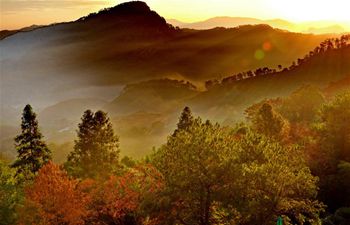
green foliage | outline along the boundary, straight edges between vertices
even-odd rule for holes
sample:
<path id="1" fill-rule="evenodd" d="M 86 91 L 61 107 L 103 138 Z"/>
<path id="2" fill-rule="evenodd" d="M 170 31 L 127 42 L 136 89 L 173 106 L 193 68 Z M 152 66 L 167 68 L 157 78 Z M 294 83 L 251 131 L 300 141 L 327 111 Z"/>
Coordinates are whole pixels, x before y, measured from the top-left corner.
<path id="1" fill-rule="evenodd" d="M 312 176 L 304 160 L 301 151 L 295 148 L 286 148 L 264 136 L 255 133 L 246 128 L 231 130 L 209 122 L 203 123 L 198 117 L 188 130 L 183 130 L 169 137 L 167 142 L 153 155 L 152 162 L 164 176 L 165 182 L 165 190 L 160 201 L 161 207 L 169 220 L 179 224 L 269 224 L 276 219 L 278 215 L 283 215 L 289 223 L 306 224 L 304 223 L 319 224 L 318 217 L 324 206 L 315 200 L 317 192 L 316 178 Z"/>
<path id="2" fill-rule="evenodd" d="M 320 180 L 318 184 L 319 188 L 318 199 L 326 204 L 328 212 L 333 213 L 337 208 L 349 206 L 348 191 L 350 187 L 347 165 L 350 159 L 350 155 L 349 151 L 350 147 L 350 97 L 349 93 L 344 93 L 328 101 L 320 106 L 323 97 L 314 89 L 310 87 L 304 87 L 293 94 L 282 103 L 284 104 L 281 108 L 283 114 L 293 121 L 291 124 L 291 144 L 300 144 L 303 148 L 305 152 L 309 167 L 314 175 L 318 176 Z M 315 104 L 307 110 L 307 105 L 303 103 L 306 98 L 309 105 Z M 299 102 L 291 103 L 292 98 L 298 99 L 300 97 Z M 297 107 L 298 103 L 305 107 Z M 305 94 L 299 96 L 300 92 Z M 297 115 L 301 117 L 294 117 Z M 298 113 L 292 113 L 293 111 Z M 290 117 L 288 115 L 294 115 Z"/>
<path id="3" fill-rule="evenodd" d="M 318 110 L 323 103 L 325 103 L 325 99 L 323 95 L 318 88 L 308 85 L 307 86 L 303 86 L 291 94 L 290 96 L 283 100 L 282 104 L 279 111 L 283 116 L 291 122 L 295 123 L 296 122 L 312 122 L 316 117 Z"/>
<path id="4" fill-rule="evenodd" d="M 289 131 L 288 123 L 280 114 L 275 111 L 269 103 L 264 103 L 258 111 L 252 121 L 252 125 L 253 127 L 257 132 L 267 136 L 268 137 L 276 139 L 282 139 L 288 135 L 288 129 Z"/>
<path id="5" fill-rule="evenodd" d="M 169 136 L 167 142 L 143 161 L 154 165 L 143 169 L 140 163 L 126 156 L 120 162 L 124 170 L 118 170 L 118 178 L 104 179 L 119 166 L 119 143 L 107 114 L 101 111 L 94 113 L 89 110 L 85 112 L 79 125 L 78 137 L 65 165 L 71 175 L 85 180 L 87 191 L 94 186 L 89 186 L 90 178 L 96 179 L 95 185 L 101 183 L 105 185 L 93 193 L 92 207 L 101 215 L 96 218 L 96 222 L 107 221 L 111 218 L 119 223 L 136 223 L 141 220 L 147 224 L 239 225 L 253 224 L 266 225 L 275 224 L 278 217 L 283 218 L 283 224 L 314 225 L 321 224 L 320 216 L 326 207 L 319 199 L 328 205 L 327 217 L 322 220 L 323 224 L 346 225 L 349 221 L 350 188 L 349 136 L 350 130 L 350 93 L 342 94 L 323 105 L 324 98 L 316 88 L 304 86 L 285 99 L 266 100 L 247 109 L 248 119 L 252 122 L 252 126 L 242 123 L 232 128 L 194 118 L 189 107 L 184 108 L 175 131 Z M 15 209 L 21 201 L 21 188 L 15 186 L 19 179 L 35 175 L 28 166 L 23 169 L 20 177 L 14 178 L 14 170 L 1 163 L 0 215 L 5 218 L 3 224 L 16 223 L 16 214 Z M 34 115 L 34 126 L 37 131 L 37 122 Z M 297 135 L 292 136 L 289 125 Z M 27 215 L 33 208 L 27 207 L 29 211 L 21 214 Z M 64 194 L 61 200 L 65 203 Z M 37 189 L 41 191 L 42 184 Z M 133 183 L 132 178 L 137 178 Z"/>
<path id="6" fill-rule="evenodd" d="M 51 152 L 45 143 L 42 139 L 43 137 L 39 130 L 38 126 L 38 122 L 36 118 L 36 115 L 33 111 L 31 105 L 26 105 L 23 111 L 22 117 L 22 121 L 21 125 L 22 133 L 15 138 L 16 145 L 16 149 L 18 153 L 18 157 L 12 166 L 17 169 L 17 175 L 21 174 L 27 177 L 30 176 L 30 173 L 34 174 L 46 163 L 51 159 Z"/>
<path id="7" fill-rule="evenodd" d="M 298 149 L 290 147 L 285 147 L 265 137 L 249 131 L 246 135 L 241 138 L 237 144 L 236 150 L 237 158 L 235 161 L 236 169 L 236 186 L 231 188 L 234 194 L 233 200 L 240 210 L 244 224 L 271 224 L 271 221 L 276 221 L 278 215 L 284 216 L 287 220 L 294 224 L 303 224 L 307 222 L 311 224 L 318 224 L 318 217 L 324 206 L 315 200 L 317 192 L 316 178 L 312 176 L 304 160 L 302 152 Z"/>
<path id="8" fill-rule="evenodd" d="M 125 156 L 121 159 L 120 163 L 129 168 L 131 168 L 135 166 L 137 162 L 132 158 L 127 156 Z"/>
<path id="9" fill-rule="evenodd" d="M 108 176 L 113 169 L 117 166 L 119 154 L 119 142 L 118 138 L 114 133 L 111 123 L 105 112 L 99 111 L 95 113 L 87 109 L 84 114 L 79 125 L 79 129 L 77 132 L 78 138 L 75 142 L 74 150 L 69 154 L 67 163 L 65 165 L 69 173 L 74 176 L 84 178 L 95 178 L 101 176 Z"/>
<path id="10" fill-rule="evenodd" d="M 174 135 L 176 135 L 176 133 L 182 130 L 183 130 L 187 131 L 192 124 L 193 124 L 194 120 L 192 113 L 189 107 L 185 107 L 183 110 L 179 119 L 179 122 L 177 124 L 177 128 L 174 132 Z"/>
<path id="11" fill-rule="evenodd" d="M 339 159 L 344 159 L 350 161 L 350 107 L 350 92 L 349 92 L 336 96 L 334 100 L 324 105 L 321 110 L 321 122 L 323 129 L 323 134 L 324 142 L 327 142 L 327 145 L 332 145 L 331 147 L 335 150 L 338 155 Z"/>
<path id="12" fill-rule="evenodd" d="M 220 190 L 224 185 L 224 180 L 230 180 L 229 165 L 230 167 L 230 150 L 233 144 L 226 131 L 217 124 L 213 125 L 209 122 L 203 123 L 198 117 L 187 130 L 181 130 L 174 135 L 170 136 L 167 143 L 158 150 L 154 156 L 153 162 L 164 177 L 167 189 L 162 204 L 169 203 L 161 207 L 170 209 L 176 211 L 176 215 L 168 215 L 172 219 L 179 222 L 184 221 L 185 224 L 208 224 L 211 217 L 211 210 L 214 199 L 217 199 L 220 194 Z"/>
<path id="13" fill-rule="evenodd" d="M 15 224 L 17 217 L 16 208 L 21 201 L 23 197 L 22 188 L 17 185 L 18 183 L 15 177 L 15 170 L 11 168 L 2 160 L 0 160 L 0 225 L 8 225 Z"/>

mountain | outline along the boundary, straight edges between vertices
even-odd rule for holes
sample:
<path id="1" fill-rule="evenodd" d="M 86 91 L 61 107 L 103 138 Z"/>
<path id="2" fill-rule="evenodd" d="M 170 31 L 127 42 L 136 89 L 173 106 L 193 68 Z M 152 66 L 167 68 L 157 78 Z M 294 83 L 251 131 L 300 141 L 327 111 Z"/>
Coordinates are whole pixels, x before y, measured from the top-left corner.
<path id="1" fill-rule="evenodd" d="M 42 129 L 45 134 L 46 139 L 50 142 L 53 141 L 57 143 L 61 143 L 73 140 L 72 135 L 75 137 L 76 133 L 75 131 L 81 117 L 85 110 L 89 109 L 95 111 L 100 109 L 108 102 L 98 99 L 70 99 L 58 103 L 48 107 L 42 110 L 38 115 L 38 120 L 40 121 Z"/>
<path id="2" fill-rule="evenodd" d="M 117 134 L 120 138 L 122 153 L 136 157 L 141 157 L 150 152 L 153 147 L 165 142 L 167 137 L 175 127 L 180 113 L 184 106 L 190 106 L 195 115 L 199 115 L 204 118 L 230 125 L 244 119 L 243 111 L 249 106 L 266 98 L 273 98 L 287 96 L 302 85 L 309 84 L 322 88 L 327 96 L 331 96 L 343 91 L 350 90 L 349 82 L 350 72 L 350 35 L 346 41 L 332 40 L 326 40 L 303 57 L 298 59 L 288 67 L 277 69 L 272 69 L 265 67 L 251 71 L 242 72 L 215 82 L 204 90 L 187 81 L 181 81 L 170 79 L 160 79 L 145 81 L 127 85 L 120 92 L 116 98 L 108 102 L 92 99 L 74 99 L 56 104 L 41 111 L 38 117 L 42 126 L 45 137 L 49 143 L 56 143 L 53 147 L 56 160 L 60 161 L 64 160 L 66 154 L 72 147 L 72 142 L 75 138 L 75 130 L 80 117 L 85 109 L 102 109 L 108 112 Z M 18 131 L 18 127 L 2 127 L 8 134 L 1 140 L 2 150 L 8 156 L 13 156 L 12 139 Z"/>
<path id="3" fill-rule="evenodd" d="M 246 25 L 230 29 L 220 28 L 206 30 L 178 29 L 167 23 L 164 19 L 142 2 L 129 2 L 86 16 L 76 21 L 37 28 L 25 32 L 21 31 L 7 37 L 0 41 L 0 87 L 1 113 L 0 130 L 1 151 L 9 152 L 13 155 L 13 138 L 18 132 L 21 111 L 25 104 L 30 103 L 38 114 L 39 122 L 48 143 L 54 142 L 60 145 L 57 149 L 71 147 L 75 136 L 75 130 L 80 117 L 85 109 L 102 109 L 108 112 L 120 137 L 123 152 L 130 152 L 139 157 L 154 146 L 165 141 L 166 137 L 175 126 L 179 114 L 185 105 L 190 105 L 195 114 L 228 124 L 241 118 L 243 109 L 252 103 L 266 97 L 285 95 L 304 82 L 309 82 L 322 86 L 341 79 L 349 72 L 349 51 L 345 49 L 335 49 L 314 54 L 301 64 L 287 70 L 275 72 L 242 80 L 238 83 L 228 84 L 223 81 L 235 74 L 250 70 L 254 71 L 258 68 L 275 68 L 279 65 L 285 67 L 295 60 L 301 58 L 321 42 L 334 35 L 318 35 L 295 33 L 273 28 L 267 25 Z M 221 81 L 208 90 L 204 89 L 204 81 L 217 79 Z"/>
<path id="4" fill-rule="evenodd" d="M 317 34 L 328 33 L 345 33 L 346 31 L 342 26 L 338 25 L 332 25 L 330 26 L 322 27 L 318 28 L 312 27 L 309 28 L 304 32 Z"/>
<path id="5" fill-rule="evenodd" d="M 154 113 L 168 113 L 182 105 L 183 107 L 185 100 L 194 96 L 199 93 L 199 92 L 194 85 L 188 82 L 166 79 L 159 80 L 153 80 L 127 85 L 118 97 L 104 107 L 107 111 L 113 115 L 122 115 L 143 111 Z"/>
<path id="6" fill-rule="evenodd" d="M 16 30 L 1 30 L 0 33 L 0 40 L 4 39 L 5 38 L 15 34 L 19 32 L 26 32 L 31 31 L 38 28 L 42 27 L 44 26 L 35 25 L 31 25 L 33 26 L 26 27 Z"/>
<path id="7" fill-rule="evenodd" d="M 338 94 L 343 92 L 348 91 L 350 90 L 350 73 L 343 79 L 341 79 L 337 81 L 333 82 L 330 83 L 324 90 L 327 96 L 334 96 Z"/>
<path id="8" fill-rule="evenodd" d="M 266 25 L 249 25 L 230 29 L 220 28 L 205 30 L 176 29 L 150 8 L 144 2 L 135 1 L 121 4 L 84 17 L 76 21 L 37 28 L 30 31 L 16 33 L 0 41 L 1 87 L 2 116 L 1 123 L 13 122 L 12 118 L 25 104 L 30 103 L 36 108 L 42 109 L 53 104 L 74 98 L 98 98 L 106 100 L 113 99 L 126 84 L 153 79 L 169 78 L 184 79 L 194 82 L 199 82 L 216 77 L 220 78 L 242 71 L 264 66 L 275 67 L 280 64 L 287 65 L 294 59 L 302 56 L 320 42 L 330 36 L 293 33 L 272 28 Z M 269 47 L 264 54 L 264 58 L 255 59 L 255 53 L 263 48 L 265 42 Z"/>
<path id="9" fill-rule="evenodd" d="M 190 23 L 181 22 L 181 21 L 174 19 L 168 19 L 167 21 L 171 24 L 175 26 L 177 26 L 181 28 L 200 29 L 211 29 L 216 27 L 220 27 L 231 28 L 244 25 L 249 25 L 247 24 L 253 25 L 266 24 L 272 27 L 281 29 L 286 30 L 294 30 L 296 25 L 285 20 L 278 19 L 268 20 L 263 20 L 254 18 L 244 17 L 232 17 L 224 16 L 222 17 L 216 17 L 212 18 L 202 21 Z"/>
<path id="10" fill-rule="evenodd" d="M 203 92 L 192 99 L 189 103 L 196 111 L 207 111 L 212 108 L 217 109 L 230 106 L 241 112 L 247 107 L 266 98 L 274 98 L 288 95 L 299 87 L 306 84 L 310 84 L 321 88 L 325 88 L 331 84 L 335 85 L 342 81 L 344 82 L 350 74 L 350 35 L 344 37 L 344 42 L 341 47 L 332 47 L 339 44 L 339 39 L 335 40 L 327 40 L 323 42 L 317 47 L 303 58 L 299 59 L 290 66 L 279 71 L 265 67 L 257 70 L 239 74 L 222 79 L 221 83 L 214 86 L 207 91 Z M 208 113 L 207 117 L 212 117 Z"/>
<path id="11" fill-rule="evenodd" d="M 76 136 L 76 128 L 84 111 L 88 109 L 95 110 L 101 109 L 107 102 L 99 99 L 69 99 L 47 107 L 38 113 L 39 126 L 44 135 L 45 140 L 49 143 L 63 144 L 67 142 L 72 142 Z M 5 153 L 6 157 L 12 158 L 15 156 L 14 145 L 14 137 L 20 133 L 20 117 L 21 116 L 14 118 L 14 122 L 9 125 L 0 124 L 0 151 Z M 22 109 L 17 109 L 16 114 L 20 114 Z"/>
<path id="12" fill-rule="evenodd" d="M 58 121 L 64 119 L 68 121 L 78 122 L 81 116 L 85 110 L 89 109 L 93 110 L 97 110 L 107 103 L 106 101 L 98 99 L 70 99 L 58 103 L 48 107 L 43 110 L 39 113 L 38 117 L 45 125 L 54 124 Z M 64 123 L 59 125 L 64 126 Z"/>
<path id="13" fill-rule="evenodd" d="M 346 33 L 346 29 L 342 26 L 334 22 L 326 21 L 314 21 L 308 22 L 294 23 L 284 20 L 279 19 L 265 20 L 258 19 L 254 18 L 244 17 L 227 17 L 216 17 L 208 19 L 203 21 L 188 23 L 184 22 L 174 19 L 167 19 L 167 22 L 177 27 L 183 28 L 196 29 L 212 29 L 218 27 L 232 28 L 235 27 L 249 24 L 252 25 L 266 24 L 274 28 L 296 32 L 308 33 L 319 34 L 339 34 Z"/>
<path id="14" fill-rule="evenodd" d="M 173 114 L 156 113 L 152 113 L 144 111 L 137 112 L 119 116 L 112 116 L 112 122 L 116 132 L 120 139 L 120 146 L 122 150 L 121 153 L 124 155 L 132 156 L 138 158 L 142 157 L 151 152 L 153 147 L 159 146 L 165 141 L 167 136 L 173 129 L 177 121 L 176 122 L 177 115 Z"/>

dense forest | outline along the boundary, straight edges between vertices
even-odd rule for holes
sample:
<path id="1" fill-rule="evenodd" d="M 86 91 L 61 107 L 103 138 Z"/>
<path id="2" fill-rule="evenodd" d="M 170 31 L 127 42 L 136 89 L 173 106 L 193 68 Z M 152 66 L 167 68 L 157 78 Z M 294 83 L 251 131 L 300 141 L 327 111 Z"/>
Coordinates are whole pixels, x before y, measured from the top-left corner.
<path id="1" fill-rule="evenodd" d="M 0 49 L 8 54 L 0 54 L 2 90 L 0 128 L 0 225 L 274 225 L 350 225 L 350 34 L 338 35 L 318 35 L 293 33 L 273 28 L 267 25 L 246 25 L 230 29 L 218 28 L 207 30 L 180 29 L 169 24 L 145 3 L 135 1 L 99 11 L 72 22 L 0 32 Z"/>
<path id="2" fill-rule="evenodd" d="M 166 143 L 149 155 L 140 160 L 136 160 L 127 156 L 120 158 L 119 140 L 106 113 L 102 111 L 85 111 L 78 126 L 74 149 L 68 156 L 65 162 L 60 165 L 51 162 L 51 152 L 43 139 L 35 113 L 29 104 L 23 110 L 21 127 L 22 131 L 15 139 L 18 156 L 14 163 L 1 158 L 1 205 L 0 210 L 1 224 L 171 224 L 197 224 L 201 225 L 218 224 L 275 224 L 278 218 L 282 218 L 284 224 L 349 224 L 350 207 L 350 93 L 345 91 L 329 96 L 316 87 L 305 85 L 296 90 L 286 98 L 266 99 L 245 109 L 246 121 L 232 126 L 224 126 L 193 115 L 189 107 L 185 107 L 179 118 L 177 127 L 168 137 Z"/>

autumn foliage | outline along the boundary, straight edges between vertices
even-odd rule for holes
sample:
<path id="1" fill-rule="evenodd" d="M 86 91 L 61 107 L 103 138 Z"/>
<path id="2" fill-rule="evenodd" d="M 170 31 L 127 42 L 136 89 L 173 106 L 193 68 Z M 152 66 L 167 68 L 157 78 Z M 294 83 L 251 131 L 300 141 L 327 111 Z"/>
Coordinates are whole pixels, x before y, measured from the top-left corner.
<path id="1" fill-rule="evenodd" d="M 30 216 L 28 215 L 24 217 L 25 221 L 22 221 L 22 224 L 38 224 L 43 225 L 60 224 L 79 225 L 84 224 L 84 217 L 87 216 L 88 212 L 86 205 L 88 201 L 88 197 L 79 189 L 78 182 L 69 178 L 65 171 L 61 170 L 59 166 L 50 162 L 40 169 L 38 175 L 34 181 L 33 185 L 26 188 L 25 192 L 26 194 L 26 203 L 22 212 L 25 213 L 32 209 L 35 213 Z"/>
<path id="2" fill-rule="evenodd" d="M 25 191 L 26 199 L 25 205 L 20 209 L 21 217 L 20 224 L 27 225 L 43 225 L 62 224 L 66 225 L 101 224 L 124 224 L 128 221 L 137 221 L 142 222 L 143 218 L 135 212 L 141 212 L 141 204 L 144 200 L 157 193 L 163 187 L 162 177 L 154 168 L 148 165 L 138 166 L 125 172 L 122 176 L 111 176 L 107 181 L 99 181 L 88 179 L 81 182 L 68 177 L 67 173 L 58 166 L 50 162 L 39 171 L 38 175 L 34 181 L 33 185 L 27 187 Z"/>
<path id="3" fill-rule="evenodd" d="M 66 167 L 56 165 L 50 161 L 42 166 L 38 172 L 33 173 L 32 179 L 27 179 L 21 183 L 14 168 L 10 168 L 5 161 L 0 161 L 0 217 L 0 225 L 16 224 L 21 225 L 192 225 L 241 225 L 252 224 L 267 225 L 274 224 L 278 217 L 283 219 L 283 224 L 292 225 L 348 224 L 348 213 L 350 182 L 349 142 L 350 93 L 345 93 L 324 102 L 319 90 L 304 86 L 287 98 L 265 100 L 250 107 L 246 111 L 248 122 L 229 127 L 194 117 L 189 108 L 185 108 L 179 119 L 177 129 L 169 135 L 167 142 L 146 158 L 138 161 L 127 157 L 120 161 L 109 161 L 107 170 L 92 171 L 90 176 L 80 175 L 80 164 L 70 164 Z M 95 148 L 89 153 L 104 154 L 106 149 Z M 86 154 L 82 154 L 78 158 L 85 162 Z M 101 165 L 96 162 L 92 169 Z M 99 138 L 97 143 L 105 140 Z M 92 146 L 100 146 L 94 142 Z"/>
<path id="4" fill-rule="evenodd" d="M 142 204 L 146 199 L 160 191 L 163 185 L 162 177 L 151 165 L 142 165 L 131 169 L 123 174 L 122 176 L 112 176 L 106 181 L 101 183 L 93 182 L 90 185 L 90 191 L 91 201 L 89 206 L 90 212 L 89 222 L 93 224 L 125 224 L 128 222 L 133 224 L 137 222 L 141 222 L 143 220 L 142 216 L 137 213 L 142 211 Z"/>

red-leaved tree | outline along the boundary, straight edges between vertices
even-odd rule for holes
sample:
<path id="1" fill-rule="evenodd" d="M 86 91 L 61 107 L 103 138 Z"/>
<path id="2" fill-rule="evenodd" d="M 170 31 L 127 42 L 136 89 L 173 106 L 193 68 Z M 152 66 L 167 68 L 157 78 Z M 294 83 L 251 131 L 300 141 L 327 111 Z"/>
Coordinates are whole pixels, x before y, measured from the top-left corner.
<path id="1" fill-rule="evenodd" d="M 89 223 L 96 224 L 145 224 L 151 224 L 151 221 L 155 221 L 147 213 L 143 213 L 143 205 L 147 204 L 148 200 L 154 199 L 155 195 L 160 191 L 163 186 L 162 177 L 158 171 L 149 165 L 142 165 L 131 169 L 121 176 L 111 176 L 108 180 L 103 183 L 90 183 L 90 192 L 92 200 L 90 206 L 90 210 Z"/>
<path id="2" fill-rule="evenodd" d="M 29 186 L 25 189 L 25 194 L 26 200 L 24 206 L 20 211 L 20 224 L 51 225 L 55 224 L 56 225 L 62 224 L 67 225 L 80 225 L 84 224 L 84 220 L 88 213 L 87 204 L 88 206 L 89 197 L 83 192 L 80 189 L 77 181 L 69 178 L 65 171 L 61 170 L 59 166 L 51 162 L 42 167 L 39 171 L 38 175 L 35 179 L 33 185 Z"/>

